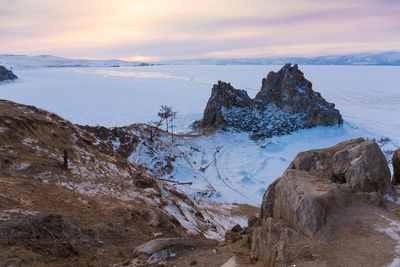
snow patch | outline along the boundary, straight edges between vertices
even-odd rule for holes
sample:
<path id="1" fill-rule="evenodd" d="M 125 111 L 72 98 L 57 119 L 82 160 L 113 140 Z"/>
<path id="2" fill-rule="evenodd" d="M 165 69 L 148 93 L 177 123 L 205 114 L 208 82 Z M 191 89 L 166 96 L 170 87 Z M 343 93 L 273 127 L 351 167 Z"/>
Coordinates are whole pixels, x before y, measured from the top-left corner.
<path id="1" fill-rule="evenodd" d="M 384 227 L 377 226 L 376 229 L 378 231 L 384 233 L 399 243 L 396 245 L 394 253 L 399 258 L 395 258 L 393 262 L 388 266 L 393 267 L 399 267 L 400 261 L 400 222 L 396 221 L 393 220 L 385 216 L 381 215 L 382 219 L 383 218 L 390 223 L 389 224 L 388 227 L 382 228 Z"/>
<path id="2" fill-rule="evenodd" d="M 13 164 L 11 167 L 12 170 L 17 171 L 21 171 L 29 167 L 30 165 L 31 164 L 24 162 L 20 162 L 22 163 Z"/>

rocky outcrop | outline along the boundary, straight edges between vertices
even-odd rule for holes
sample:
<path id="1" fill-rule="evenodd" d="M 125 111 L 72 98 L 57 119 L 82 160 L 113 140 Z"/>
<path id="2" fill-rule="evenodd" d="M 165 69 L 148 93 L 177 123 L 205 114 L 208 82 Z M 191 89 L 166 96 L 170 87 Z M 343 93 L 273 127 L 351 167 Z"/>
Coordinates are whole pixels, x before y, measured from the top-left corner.
<path id="1" fill-rule="evenodd" d="M 3 81 L 12 80 L 17 79 L 17 76 L 10 70 L 9 70 L 6 68 L 2 66 L 0 66 L 0 82 Z"/>
<path id="2" fill-rule="evenodd" d="M 306 127 L 311 127 L 319 125 L 325 126 L 334 125 L 342 123 L 342 119 L 339 111 L 335 109 L 335 105 L 326 101 L 321 95 L 321 94 L 312 90 L 312 83 L 305 78 L 303 72 L 300 71 L 297 64 L 292 67 L 291 64 L 287 64 L 279 71 L 276 73 L 271 71 L 263 80 L 260 92 L 256 95 L 255 99 L 258 109 L 265 110 L 267 106 L 272 104 L 281 109 L 283 112 L 291 114 L 299 114 L 304 113 L 307 117 L 307 121 L 304 122 Z"/>
<path id="3" fill-rule="evenodd" d="M 299 70 L 297 65 L 286 64 L 278 73 L 270 72 L 267 77 L 263 79 L 261 89 L 254 99 L 251 99 L 244 90 L 234 89 L 230 84 L 219 82 L 213 87 L 211 95 L 204 112 L 203 118 L 200 122 L 200 126 L 204 128 L 233 129 L 253 132 L 253 137 L 269 137 L 275 135 L 286 134 L 299 129 L 312 127 L 320 125 L 325 126 L 337 125 L 342 123 L 342 118 L 339 112 L 332 103 L 328 103 L 319 93 L 313 91 L 311 82 L 305 79 L 304 74 Z"/>
<path id="4" fill-rule="evenodd" d="M 213 86 L 211 96 L 208 102 L 204 112 L 204 116 L 200 124 L 201 127 L 210 127 L 223 128 L 226 126 L 225 111 L 237 108 L 241 109 L 248 108 L 253 108 L 253 102 L 250 98 L 245 90 L 234 89 L 229 83 L 219 82 Z"/>
<path id="5" fill-rule="evenodd" d="M 329 149 L 321 149 L 308 151 L 299 153 L 289 166 L 290 169 L 305 171 L 312 175 L 333 183 L 345 184 L 349 185 L 350 189 L 355 191 L 372 192 L 378 192 L 385 195 L 391 191 L 390 177 L 390 173 L 385 156 L 381 151 L 377 143 L 373 141 L 367 141 L 360 138 L 337 144 Z"/>
<path id="6" fill-rule="evenodd" d="M 394 152 L 392 159 L 393 171 L 394 172 L 393 175 L 392 183 L 395 184 L 395 185 L 400 183 L 400 148 Z"/>
<path id="7" fill-rule="evenodd" d="M 259 219 L 251 234 L 251 256 L 253 260 L 259 260 L 268 266 L 287 266 L 289 260 L 298 257 L 291 247 L 293 242 L 297 242 L 301 239 L 314 237 L 325 224 L 330 216 L 357 202 L 378 205 L 383 201 L 382 195 L 391 192 L 390 172 L 383 154 L 376 143 L 372 141 L 366 141 L 361 138 L 341 143 L 326 149 L 311 150 L 299 153 L 282 176 L 270 185 L 263 198 Z"/>

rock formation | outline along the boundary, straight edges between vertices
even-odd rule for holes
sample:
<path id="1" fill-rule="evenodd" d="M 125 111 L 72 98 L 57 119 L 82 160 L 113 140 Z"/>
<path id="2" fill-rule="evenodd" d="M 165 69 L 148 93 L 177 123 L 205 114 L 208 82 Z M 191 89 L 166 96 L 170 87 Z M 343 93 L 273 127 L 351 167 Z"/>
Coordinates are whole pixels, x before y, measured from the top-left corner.
<path id="1" fill-rule="evenodd" d="M 392 183 L 395 184 L 395 185 L 400 183 L 400 148 L 394 152 L 392 159 L 393 171 L 394 172 L 393 176 Z"/>
<path id="2" fill-rule="evenodd" d="M 251 232 L 251 259 L 260 261 L 267 266 L 286 266 L 299 256 L 293 244 L 302 240 L 310 242 L 327 222 L 329 217 L 355 203 L 368 203 L 376 206 L 383 202 L 382 195 L 391 192 L 390 172 L 383 154 L 376 143 L 372 141 L 366 141 L 360 138 L 338 144 L 330 148 L 314 150 L 299 153 L 281 177 L 271 184 L 264 195 L 258 221 Z"/>
<path id="3" fill-rule="evenodd" d="M 0 66 L 0 82 L 3 81 L 12 80 L 17 79 L 17 76 L 10 70 L 9 70 L 6 68 L 2 66 Z"/>
<path id="4" fill-rule="evenodd" d="M 278 73 L 270 72 L 267 77 L 263 79 L 261 89 L 254 99 L 251 99 L 244 90 L 234 89 L 230 84 L 219 81 L 213 88 L 210 98 L 205 109 L 203 118 L 198 125 L 204 128 L 233 129 L 253 132 L 253 137 L 269 137 L 275 135 L 286 134 L 299 129 L 312 127 L 320 125 L 325 126 L 337 125 L 342 123 L 342 118 L 339 112 L 332 103 L 328 103 L 319 93 L 313 91 L 311 82 L 305 79 L 303 73 L 299 70 L 297 65 L 286 64 Z"/>
<path id="5" fill-rule="evenodd" d="M 207 104 L 201 124 L 202 127 L 210 127 L 223 128 L 228 125 L 225 116 L 225 111 L 237 108 L 242 109 L 253 108 L 254 103 L 247 94 L 246 90 L 242 90 L 234 89 L 229 83 L 219 82 L 213 86 L 211 96 Z"/>

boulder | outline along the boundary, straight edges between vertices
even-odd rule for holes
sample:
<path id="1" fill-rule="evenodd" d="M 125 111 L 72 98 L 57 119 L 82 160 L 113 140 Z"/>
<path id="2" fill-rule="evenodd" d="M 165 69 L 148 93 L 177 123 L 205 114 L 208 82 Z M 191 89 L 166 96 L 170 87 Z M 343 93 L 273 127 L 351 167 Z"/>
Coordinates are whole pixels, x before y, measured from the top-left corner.
<path id="1" fill-rule="evenodd" d="M 12 80 L 17 79 L 17 76 L 10 70 L 9 70 L 6 68 L 2 66 L 0 66 L 0 82 L 3 81 Z"/>
<path id="2" fill-rule="evenodd" d="M 368 192 L 378 192 L 385 195 L 391 191 L 390 176 L 390 171 L 388 167 L 386 159 L 376 142 L 372 141 L 366 141 L 361 138 L 340 143 L 330 148 L 313 150 L 299 153 L 289 166 L 289 169 L 303 170 L 308 172 L 313 175 L 323 179 L 329 182 L 338 183 L 345 183 L 349 185 L 352 190 Z"/>
<path id="3" fill-rule="evenodd" d="M 231 129 L 235 130 L 253 132 L 253 138 L 268 137 L 285 134 L 304 128 L 308 128 L 320 125 L 327 126 L 341 124 L 343 120 L 339 112 L 332 103 L 328 103 L 319 93 L 312 90 L 312 84 L 304 78 L 304 74 L 299 70 L 297 65 L 286 64 L 278 73 L 271 72 L 263 79 L 261 89 L 255 98 L 251 99 L 247 94 L 245 90 L 234 89 L 230 84 L 219 81 L 212 89 L 211 95 L 204 112 L 203 118 L 198 125 L 203 128 Z"/>
<path id="4" fill-rule="evenodd" d="M 150 241 L 135 248 L 134 253 L 135 254 L 140 254 L 140 253 L 144 254 L 151 255 L 166 248 L 174 246 L 182 246 L 195 247 L 205 243 L 203 242 L 192 239 L 181 237 L 175 237 L 173 238 L 164 238 L 154 239 Z"/>
<path id="5" fill-rule="evenodd" d="M 222 265 L 220 266 L 223 267 L 238 267 L 239 265 L 237 263 L 236 257 L 234 256 L 232 257 L 226 262 Z"/>
<path id="6" fill-rule="evenodd" d="M 285 261 L 293 251 L 289 250 L 291 242 L 302 237 L 312 238 L 326 223 L 328 217 L 358 201 L 380 205 L 383 201 L 383 195 L 391 192 L 390 172 L 383 154 L 376 143 L 359 138 L 341 143 L 326 149 L 317 149 L 299 153 L 282 176 L 270 185 L 263 197 L 259 218 L 257 223 L 251 232 L 251 259 L 260 260 L 269 266 L 276 264 L 285 266 Z"/>
<path id="7" fill-rule="evenodd" d="M 395 185 L 400 183 L 400 148 L 394 152 L 392 159 L 393 171 L 394 172 L 393 175 L 392 183 Z"/>

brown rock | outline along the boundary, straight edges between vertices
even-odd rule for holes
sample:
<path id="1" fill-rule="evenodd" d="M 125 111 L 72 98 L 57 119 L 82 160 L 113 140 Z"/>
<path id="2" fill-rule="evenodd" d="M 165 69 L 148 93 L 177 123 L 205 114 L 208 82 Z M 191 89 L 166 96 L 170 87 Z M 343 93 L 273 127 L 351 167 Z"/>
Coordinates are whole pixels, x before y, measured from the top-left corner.
<path id="1" fill-rule="evenodd" d="M 231 109 L 236 107 L 241 108 L 248 107 L 252 107 L 253 105 L 252 101 L 245 90 L 241 90 L 235 89 L 228 83 L 218 81 L 218 83 L 213 86 L 210 98 L 205 109 L 203 118 L 200 123 L 200 127 L 212 127 L 224 129 L 227 125 L 222 109 Z"/>
<path id="2" fill-rule="evenodd" d="M 259 109 L 264 110 L 267 105 L 274 104 L 285 112 L 290 114 L 305 113 L 309 119 L 307 127 L 312 127 L 318 125 L 328 126 L 342 123 L 342 118 L 338 110 L 334 109 L 335 105 L 326 101 L 319 93 L 312 90 L 312 83 L 305 78 L 303 72 L 299 71 L 297 63 L 292 68 L 291 64 L 286 64 L 281 70 L 276 73 L 271 71 L 263 80 L 261 90 L 254 99 Z"/>
<path id="3" fill-rule="evenodd" d="M 395 185 L 400 183 L 400 148 L 394 152 L 392 159 L 393 171 L 394 172 L 392 182 Z"/>
<path id="4" fill-rule="evenodd" d="M 248 227 L 251 227 L 256 225 L 258 221 L 258 217 L 253 215 L 254 216 L 250 216 L 248 219 Z"/>
<path id="5" fill-rule="evenodd" d="M 240 232 L 242 229 L 242 227 L 238 224 L 237 224 L 230 230 L 233 232 Z"/>
<path id="6" fill-rule="evenodd" d="M 325 224 L 329 216 L 347 207 L 357 201 L 363 201 L 372 205 L 380 205 L 383 194 L 391 193 L 390 173 L 384 156 L 375 142 L 365 140 L 361 138 L 341 143 L 326 149 L 311 150 L 299 153 L 282 176 L 270 185 L 263 198 L 258 225 L 252 232 L 251 257 L 254 261 L 260 259 L 264 263 L 271 266 L 278 265 L 285 266 L 290 255 L 290 243 L 302 237 L 312 238 Z"/>
<path id="7" fill-rule="evenodd" d="M 376 191 L 383 194 L 391 192 L 390 175 L 390 171 L 387 165 L 386 159 L 376 142 L 368 141 L 360 138 L 340 143 L 330 148 L 313 150 L 299 153 L 289 166 L 289 169 L 303 170 L 318 177 L 334 183 L 345 183 L 350 185 L 351 189 L 359 191 L 370 192 Z"/>

